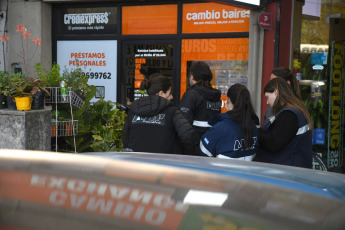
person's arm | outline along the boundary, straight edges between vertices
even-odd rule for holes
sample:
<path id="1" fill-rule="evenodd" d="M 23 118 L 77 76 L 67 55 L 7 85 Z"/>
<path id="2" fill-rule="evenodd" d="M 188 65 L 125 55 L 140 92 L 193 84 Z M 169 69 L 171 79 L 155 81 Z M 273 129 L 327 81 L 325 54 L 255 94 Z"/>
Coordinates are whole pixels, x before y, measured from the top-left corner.
<path id="1" fill-rule="evenodd" d="M 195 101 L 191 91 L 187 91 L 183 96 L 180 103 L 178 107 L 179 109 L 190 124 L 193 124 L 194 118 L 194 113 Z"/>
<path id="2" fill-rule="evenodd" d="M 215 125 L 211 128 L 207 130 L 201 138 L 200 143 L 200 150 L 199 154 L 202 156 L 215 157 L 220 153 L 217 151 L 219 144 L 228 141 L 228 140 L 225 133 L 222 128 L 222 124 L 217 123 L 216 125 Z"/>
<path id="3" fill-rule="evenodd" d="M 183 146 L 184 153 L 190 155 L 194 155 L 195 153 L 195 148 L 198 141 L 197 139 L 197 135 L 191 124 L 189 123 L 180 110 L 176 110 L 176 111 L 173 117 L 173 125 L 181 142 Z"/>
<path id="4" fill-rule="evenodd" d="M 269 106 L 266 111 L 264 115 L 263 121 L 262 125 L 263 124 L 270 118 L 272 112 L 271 111 L 271 107 Z"/>
<path id="5" fill-rule="evenodd" d="M 259 128 L 259 143 L 261 147 L 273 153 L 278 152 L 288 145 L 293 139 L 295 137 L 298 130 L 298 119 L 295 113 L 287 110 L 282 112 L 275 120 L 271 125 L 272 129 L 268 132 L 264 132 Z"/>

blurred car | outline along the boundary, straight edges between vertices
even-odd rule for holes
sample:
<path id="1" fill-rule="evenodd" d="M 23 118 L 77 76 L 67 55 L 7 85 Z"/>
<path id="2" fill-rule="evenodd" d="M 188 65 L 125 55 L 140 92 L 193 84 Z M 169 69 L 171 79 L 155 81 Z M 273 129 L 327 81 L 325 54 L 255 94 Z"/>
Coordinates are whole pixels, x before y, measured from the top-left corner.
<path id="1" fill-rule="evenodd" d="M 94 230 L 113 229 L 166 229 L 189 230 L 198 229 L 207 230 L 234 229 L 243 230 L 266 229 L 270 230 L 277 229 L 345 229 L 345 175 L 293 167 L 259 163 L 201 157 L 143 153 L 104 153 L 68 154 L 15 150 L 0 150 L 0 229 L 8 230 L 19 229 L 73 229 Z"/>

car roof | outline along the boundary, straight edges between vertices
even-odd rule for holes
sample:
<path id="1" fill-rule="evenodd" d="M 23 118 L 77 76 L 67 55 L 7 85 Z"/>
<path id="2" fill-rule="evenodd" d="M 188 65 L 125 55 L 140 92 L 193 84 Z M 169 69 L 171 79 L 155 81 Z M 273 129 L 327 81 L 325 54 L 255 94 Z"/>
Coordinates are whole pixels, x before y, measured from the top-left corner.
<path id="1" fill-rule="evenodd" d="M 12 150 L 0 150 L 0 229 L 9 229 L 13 227 L 23 229 L 155 229 L 253 229 L 345 229 L 344 175 L 340 174 L 251 162 L 229 161 L 209 158 L 163 154 L 139 153 L 97 153 L 75 154 Z"/>
<path id="2" fill-rule="evenodd" d="M 162 165 L 201 171 L 211 173 L 250 180 L 257 181 L 261 183 L 267 183 L 317 194 L 345 200 L 345 175 L 343 174 L 321 171 L 296 167 L 264 163 L 245 161 L 240 161 L 229 159 L 223 159 L 203 157 L 166 154 L 162 154 L 135 152 L 91 152 L 82 154 L 109 158 L 126 160 L 136 162 L 143 162 Z"/>

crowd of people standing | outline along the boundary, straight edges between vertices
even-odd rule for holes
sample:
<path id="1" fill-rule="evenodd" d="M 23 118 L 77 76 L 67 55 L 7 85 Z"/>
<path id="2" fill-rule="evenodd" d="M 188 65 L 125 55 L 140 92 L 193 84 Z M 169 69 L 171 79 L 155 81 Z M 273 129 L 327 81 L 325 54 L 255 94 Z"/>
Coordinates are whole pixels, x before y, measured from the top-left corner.
<path id="1" fill-rule="evenodd" d="M 264 162 L 278 164 L 308 168 L 312 168 L 312 127 L 310 123 L 310 116 L 301 99 L 297 81 L 288 68 L 276 68 L 271 72 L 270 80 L 264 88 L 264 92 L 269 108 L 265 115 L 265 120 L 261 126 L 251 101 L 250 93 L 246 87 L 240 84 L 234 84 L 227 90 L 226 113 L 221 113 L 221 92 L 211 86 L 213 76 L 209 66 L 204 62 L 197 61 L 193 63 L 190 69 L 189 82 L 190 87 L 183 96 L 177 107 L 171 102 L 172 98 L 173 86 L 169 78 L 160 74 L 154 74 L 143 80 L 141 84 L 141 89 L 146 91 L 148 95 L 135 101 L 130 105 L 123 133 L 123 143 L 127 151 L 178 154 L 214 157 L 218 158 Z"/>

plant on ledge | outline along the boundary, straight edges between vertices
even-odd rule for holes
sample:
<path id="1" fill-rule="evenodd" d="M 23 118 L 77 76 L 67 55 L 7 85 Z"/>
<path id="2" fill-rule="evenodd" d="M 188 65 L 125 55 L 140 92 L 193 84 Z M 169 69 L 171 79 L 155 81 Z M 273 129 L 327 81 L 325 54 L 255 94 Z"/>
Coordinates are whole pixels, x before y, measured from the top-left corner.
<path id="1" fill-rule="evenodd" d="M 31 82 L 28 78 L 24 77 L 13 77 L 9 83 L 15 88 L 13 89 L 15 89 L 12 95 L 14 97 L 23 97 L 27 96 L 31 97 L 32 95 L 28 89 L 29 86 L 31 86 Z"/>
<path id="2" fill-rule="evenodd" d="M 41 39 L 39 38 L 32 38 L 32 34 L 31 33 L 24 25 L 20 24 L 18 24 L 16 32 L 22 33 L 21 34 L 21 52 L 18 52 L 14 50 L 11 46 L 9 46 L 10 50 L 15 54 L 21 59 L 21 63 L 20 63 L 24 73 L 26 76 L 30 77 L 30 75 L 28 69 L 31 62 L 33 58 L 36 53 L 38 47 L 41 43 Z M 10 38 L 7 34 L 1 34 L 0 36 L 1 40 L 3 43 L 7 42 Z M 29 45 L 31 42 L 28 41 L 32 41 L 32 42 L 34 46 L 32 49 L 32 45 Z M 32 50 L 33 48 L 33 50 L 32 54 L 29 54 Z"/>

